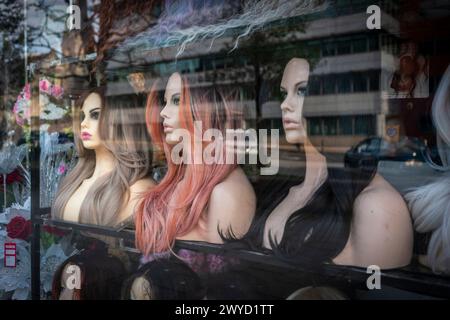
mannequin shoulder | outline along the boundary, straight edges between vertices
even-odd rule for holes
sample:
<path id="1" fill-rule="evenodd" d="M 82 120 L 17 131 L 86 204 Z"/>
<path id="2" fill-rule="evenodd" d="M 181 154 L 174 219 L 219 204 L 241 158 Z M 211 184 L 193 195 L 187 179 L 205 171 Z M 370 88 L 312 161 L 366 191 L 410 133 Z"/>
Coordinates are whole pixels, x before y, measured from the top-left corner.
<path id="1" fill-rule="evenodd" d="M 406 216 L 409 220 L 409 212 L 406 204 L 403 198 L 397 190 L 379 174 L 376 174 L 368 186 L 359 194 L 355 200 L 354 207 L 355 218 L 363 218 L 376 217 L 383 218 L 395 216 L 400 216 L 398 217 Z M 372 215 L 369 213 L 374 213 L 377 210 L 378 215 Z M 366 210 L 370 208 L 371 210 Z"/>
<path id="2" fill-rule="evenodd" d="M 241 235 L 247 232 L 253 219 L 256 208 L 256 196 L 252 186 L 241 168 L 236 168 L 225 180 L 215 186 L 211 194 L 208 207 L 208 218 L 213 228 L 217 229 L 218 224 L 222 230 L 227 230 L 230 226 L 236 235 Z"/>
<path id="3" fill-rule="evenodd" d="M 238 167 L 230 173 L 226 179 L 220 183 L 215 186 L 212 191 L 211 196 L 210 202 L 216 202 L 223 205 L 224 201 L 226 201 L 227 205 L 232 204 L 241 204 L 246 203 L 251 204 L 256 203 L 256 196 L 253 188 L 245 174 L 242 169 Z"/>
<path id="4" fill-rule="evenodd" d="M 150 178 L 145 178 L 137 181 L 133 184 L 130 187 L 130 192 L 133 193 L 138 193 L 145 192 L 152 188 L 156 186 L 156 182 L 152 179 Z"/>
<path id="5" fill-rule="evenodd" d="M 372 181 L 360 194 L 355 201 L 353 209 L 353 219 L 351 236 L 351 240 L 354 251 L 354 256 L 359 265 L 375 264 L 383 268 L 390 268 L 407 265 L 411 259 L 413 240 L 413 232 L 412 223 L 409 211 L 403 198 L 394 187 L 389 184 L 384 178 L 377 174 Z"/>

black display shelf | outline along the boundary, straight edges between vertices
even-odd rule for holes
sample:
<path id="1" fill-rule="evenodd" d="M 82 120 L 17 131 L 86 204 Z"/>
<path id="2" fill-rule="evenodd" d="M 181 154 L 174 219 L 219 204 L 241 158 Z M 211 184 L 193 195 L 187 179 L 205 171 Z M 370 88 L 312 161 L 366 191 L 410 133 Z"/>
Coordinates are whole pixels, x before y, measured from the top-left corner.
<path id="1" fill-rule="evenodd" d="M 255 266 L 261 267 L 284 276 L 294 281 L 305 276 L 312 277 L 318 279 L 342 282 L 354 287 L 363 289 L 367 289 L 366 282 L 369 276 L 366 268 L 325 264 L 317 269 L 311 269 L 295 266 L 282 261 L 271 255 L 253 251 L 243 250 L 228 250 L 221 245 L 202 242 L 190 241 L 176 241 L 176 248 L 215 254 L 229 255 L 245 261 L 249 262 Z M 381 270 L 381 282 L 383 286 L 388 286 L 403 290 L 438 298 L 450 298 L 450 277 L 435 274 L 420 265 L 414 260 L 411 264 L 403 268 L 387 270 Z"/>

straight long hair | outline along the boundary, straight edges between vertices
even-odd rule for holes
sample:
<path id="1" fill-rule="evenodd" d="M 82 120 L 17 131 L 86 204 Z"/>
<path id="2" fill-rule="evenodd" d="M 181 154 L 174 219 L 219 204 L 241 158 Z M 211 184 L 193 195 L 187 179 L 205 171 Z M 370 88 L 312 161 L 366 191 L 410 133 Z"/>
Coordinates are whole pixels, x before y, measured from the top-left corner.
<path id="1" fill-rule="evenodd" d="M 234 164 L 223 164 L 215 162 L 211 164 L 193 164 L 193 154 L 182 155 L 190 158 L 190 163 L 175 164 L 171 160 L 171 153 L 172 147 L 165 142 L 160 114 L 161 104 L 155 84 L 152 88 L 147 101 L 146 118 L 147 126 L 155 147 L 164 152 L 168 168 L 167 172 L 160 184 L 146 193 L 136 213 L 136 246 L 146 255 L 166 251 L 170 249 L 178 237 L 185 235 L 197 226 L 208 204 L 212 191 L 216 185 L 223 181 L 238 165 Z M 236 129 L 242 126 L 242 113 L 232 101 L 232 95 L 226 95 L 220 92 L 215 88 L 206 88 L 194 89 L 190 88 L 186 78 L 182 75 L 182 86 L 179 109 L 180 127 L 187 130 L 194 138 L 194 121 L 202 121 L 202 134 L 209 129 L 217 129 L 224 133 L 226 129 Z M 194 142 L 191 138 L 191 150 L 194 150 Z M 225 145 L 223 145 L 222 154 L 225 154 Z"/>
<path id="2" fill-rule="evenodd" d="M 121 98 L 120 97 L 106 98 L 105 87 L 90 90 L 79 99 L 74 118 L 74 138 L 78 157 L 78 161 L 75 167 L 62 181 L 59 187 L 52 210 L 52 217 L 58 219 L 64 219 L 64 211 L 68 201 L 80 186 L 84 180 L 92 176 L 96 164 L 95 151 L 84 148 L 80 136 L 80 112 L 83 102 L 89 95 L 94 93 L 100 96 L 102 104 L 99 120 L 99 135 L 106 149 L 113 154 L 115 161 L 113 171 L 99 178 L 90 188 L 80 208 L 79 223 L 92 224 L 113 227 L 117 226 L 121 222 L 119 217 L 121 210 L 130 197 L 130 186 L 150 174 L 152 154 L 150 139 L 142 120 L 143 108 L 140 104 L 137 96 Z"/>
<path id="3" fill-rule="evenodd" d="M 285 224 L 283 238 L 278 242 L 269 234 L 269 240 L 273 255 L 288 263 L 310 267 L 316 267 L 325 262 L 330 262 L 343 250 L 351 232 L 351 225 L 353 218 L 353 205 L 356 198 L 371 182 L 376 172 L 376 160 L 369 157 L 364 160 L 365 165 L 358 168 L 327 168 L 328 176 L 324 183 L 319 188 L 304 207 L 293 212 Z M 290 176 L 277 175 L 269 182 L 258 188 L 257 216 L 254 220 L 247 234 L 240 239 L 236 237 L 230 232 L 221 235 L 229 249 L 247 249 L 259 251 L 270 251 L 263 247 L 264 228 L 268 218 L 275 208 L 286 198 L 291 188 L 301 183 L 298 179 L 294 179 Z M 301 150 L 300 155 L 305 159 L 305 154 Z"/>

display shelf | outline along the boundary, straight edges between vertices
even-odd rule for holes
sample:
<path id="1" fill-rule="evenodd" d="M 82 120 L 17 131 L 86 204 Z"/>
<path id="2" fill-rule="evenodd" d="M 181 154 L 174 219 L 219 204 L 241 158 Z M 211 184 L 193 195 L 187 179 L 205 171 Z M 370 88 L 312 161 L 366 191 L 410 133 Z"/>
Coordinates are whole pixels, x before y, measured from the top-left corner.
<path id="1" fill-rule="evenodd" d="M 220 245 L 201 242 L 187 241 L 177 241 L 176 248 L 218 254 L 230 255 L 248 262 L 258 264 L 258 266 L 277 273 L 295 281 L 296 275 L 302 278 L 306 275 L 312 277 L 324 280 L 336 281 L 346 283 L 357 288 L 367 289 L 366 283 L 369 275 L 366 268 L 325 264 L 321 268 L 315 269 L 310 269 L 294 266 L 279 260 L 273 256 L 258 252 L 243 250 L 227 250 Z M 434 274 L 428 270 L 420 270 L 421 268 L 415 260 L 411 264 L 403 268 L 388 270 L 381 270 L 381 282 L 382 286 L 388 286 L 403 290 L 438 298 L 450 298 L 450 277 L 446 277 Z"/>

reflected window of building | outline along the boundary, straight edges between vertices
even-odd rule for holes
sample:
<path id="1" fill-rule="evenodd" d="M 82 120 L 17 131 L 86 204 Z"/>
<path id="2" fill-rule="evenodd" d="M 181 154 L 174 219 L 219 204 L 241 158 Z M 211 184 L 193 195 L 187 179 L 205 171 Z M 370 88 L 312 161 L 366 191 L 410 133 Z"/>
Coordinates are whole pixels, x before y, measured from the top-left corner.
<path id="1" fill-rule="evenodd" d="M 311 95 L 320 95 L 321 93 L 321 78 L 317 76 L 311 76 L 308 85 L 308 93 Z"/>
<path id="2" fill-rule="evenodd" d="M 357 38 L 352 41 L 352 49 L 353 53 L 367 52 L 367 43 L 365 38 Z"/>
<path id="3" fill-rule="evenodd" d="M 369 91 L 378 91 L 380 87 L 380 75 L 379 71 L 372 71 L 374 72 L 370 72 L 368 76 L 369 78 Z"/>
<path id="4" fill-rule="evenodd" d="M 337 133 L 337 118 L 335 117 L 328 117 L 323 119 L 323 123 L 324 135 L 336 135 Z"/>
<path id="5" fill-rule="evenodd" d="M 366 92 L 367 90 L 367 77 L 362 73 L 353 73 L 352 77 L 353 83 L 353 92 Z"/>
<path id="6" fill-rule="evenodd" d="M 339 117 L 338 126 L 339 124 L 339 135 L 352 135 L 353 133 L 353 117 L 351 116 L 341 116 L 343 117 Z"/>
<path id="7" fill-rule="evenodd" d="M 375 51 L 379 50 L 379 38 L 377 36 L 373 36 L 368 38 L 368 45 L 369 51 Z"/>
<path id="8" fill-rule="evenodd" d="M 322 56 L 326 57 L 327 56 L 334 56 L 336 53 L 336 47 L 335 43 L 330 41 L 331 42 L 324 42 L 323 46 L 322 47 Z"/>
<path id="9" fill-rule="evenodd" d="M 350 74 L 341 74 L 336 77 L 337 87 L 337 92 L 340 93 L 347 93 L 351 92 L 351 78 Z"/>
<path id="10" fill-rule="evenodd" d="M 355 130 L 354 134 L 359 135 L 371 135 L 375 134 L 375 116 L 371 115 L 361 115 L 355 117 Z"/>
<path id="11" fill-rule="evenodd" d="M 344 40 L 340 40 L 337 44 L 337 54 L 339 55 L 350 54 L 351 52 L 351 44 L 350 39 L 342 39 Z"/>
<path id="12" fill-rule="evenodd" d="M 309 118 L 307 122 L 308 122 L 308 130 L 310 135 L 322 135 L 321 120 L 320 118 Z"/>
<path id="13" fill-rule="evenodd" d="M 335 92 L 335 83 L 336 81 L 335 76 L 331 75 L 327 77 L 326 81 L 324 81 L 323 86 L 323 94 L 334 94 Z"/>

